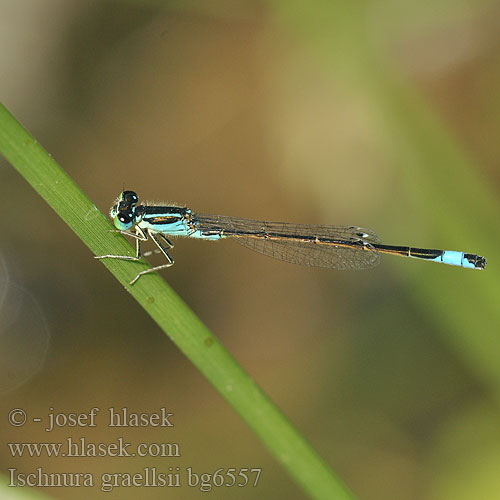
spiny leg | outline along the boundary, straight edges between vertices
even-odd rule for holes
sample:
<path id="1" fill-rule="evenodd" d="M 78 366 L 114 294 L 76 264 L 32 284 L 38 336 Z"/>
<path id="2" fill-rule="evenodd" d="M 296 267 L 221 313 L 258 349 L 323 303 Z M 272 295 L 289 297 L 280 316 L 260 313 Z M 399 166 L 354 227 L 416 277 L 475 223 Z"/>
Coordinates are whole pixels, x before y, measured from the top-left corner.
<path id="1" fill-rule="evenodd" d="M 156 237 L 157 237 L 163 241 L 169 250 L 175 246 L 161 233 L 156 233 Z M 154 253 L 159 255 L 159 253 L 164 254 L 164 250 L 156 249 L 154 249 L 154 250 L 143 253 L 144 257 L 148 256 Z M 151 234 L 152 238 L 154 237 Z M 170 256 L 169 257 L 171 260 Z"/>
<path id="2" fill-rule="evenodd" d="M 173 243 L 169 240 L 168 240 L 164 234 L 160 233 L 155 233 L 153 237 L 153 233 L 150 233 L 152 238 L 157 237 L 157 238 L 162 240 L 167 248 L 170 249 L 174 248 L 174 247 Z"/>
<path id="3" fill-rule="evenodd" d="M 153 240 L 159 249 L 154 252 L 160 252 L 164 255 L 168 262 L 168 263 L 145 270 L 140 272 L 129 284 L 132 285 L 143 275 L 156 271 L 170 267 L 174 264 L 174 261 L 168 253 L 165 247 L 162 242 L 169 248 L 173 248 L 173 245 L 166 237 L 159 233 L 153 233 L 148 231 L 148 234 Z"/>
<path id="4" fill-rule="evenodd" d="M 145 252 L 143 256 L 148 256 L 154 253 L 160 253 L 164 255 L 168 262 L 167 264 L 156 266 L 141 272 L 129 283 L 132 285 L 144 274 L 170 267 L 174 264 L 174 260 L 170 256 L 166 250 L 173 248 L 173 244 L 163 235 L 159 233 L 152 233 L 147 230 L 143 231 L 139 226 L 135 226 L 136 233 L 120 230 L 113 230 L 114 232 L 118 232 L 127 236 L 134 238 L 136 242 L 136 256 L 130 256 L 114 255 L 110 254 L 101 256 L 95 256 L 96 259 L 111 258 L 132 261 L 139 261 L 141 258 L 141 241 L 147 241 L 150 235 L 158 248 L 152 251 Z"/>
<path id="5" fill-rule="evenodd" d="M 93 257 L 97 259 L 110 258 L 120 259 L 123 260 L 136 261 L 140 260 L 141 256 L 141 241 L 148 241 L 148 234 L 143 231 L 137 225 L 135 228 L 136 232 L 134 233 L 126 231 L 118 230 L 111 230 L 111 232 L 118 232 L 126 236 L 134 238 L 136 242 L 136 256 L 125 256 L 108 254 L 108 255 L 97 256 Z"/>

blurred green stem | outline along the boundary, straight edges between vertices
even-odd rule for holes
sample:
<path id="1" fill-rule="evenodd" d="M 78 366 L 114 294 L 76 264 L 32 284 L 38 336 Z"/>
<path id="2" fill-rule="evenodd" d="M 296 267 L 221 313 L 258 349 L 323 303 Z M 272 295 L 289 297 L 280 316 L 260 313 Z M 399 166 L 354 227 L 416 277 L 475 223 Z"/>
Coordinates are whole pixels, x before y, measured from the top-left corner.
<path id="1" fill-rule="evenodd" d="M 124 260 L 108 259 L 102 262 L 115 276 L 122 285 L 139 303 L 169 337 L 239 414 L 299 485 L 314 499 L 330 499 L 346 500 L 355 498 L 307 442 L 288 421 L 251 378 L 238 364 L 199 319 L 159 275 L 154 274 L 140 280 L 132 288 L 128 283 L 136 274 L 140 265 L 147 269 L 147 263 L 131 265 Z M 122 235 L 108 231 L 113 228 L 108 220 L 39 144 L 0 103 L 0 150 L 6 158 L 69 226 L 95 255 L 112 254 L 122 255 L 133 254 L 133 248 Z"/>

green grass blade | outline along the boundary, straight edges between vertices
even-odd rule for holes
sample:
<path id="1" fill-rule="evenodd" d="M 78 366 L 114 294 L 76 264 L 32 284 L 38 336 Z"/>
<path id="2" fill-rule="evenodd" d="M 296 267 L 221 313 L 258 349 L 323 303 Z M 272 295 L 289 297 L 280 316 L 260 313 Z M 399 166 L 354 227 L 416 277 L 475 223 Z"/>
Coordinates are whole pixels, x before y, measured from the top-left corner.
<path id="1" fill-rule="evenodd" d="M 139 270 L 148 268 L 147 262 L 132 265 L 124 260 L 107 259 L 102 262 L 155 321 L 168 336 L 191 361 L 253 430 L 295 481 L 314 499 L 351 499 L 355 498 L 308 443 L 288 421 L 251 378 L 238 364 L 192 311 L 159 275 L 155 274 L 139 280 L 132 288 L 128 283 Z M 5 157 L 73 230 L 95 255 L 112 254 L 133 255 L 134 249 L 121 234 L 109 232 L 113 227 L 107 219 L 50 156 L 8 111 L 5 107 L 0 104 L 0 150 Z"/>

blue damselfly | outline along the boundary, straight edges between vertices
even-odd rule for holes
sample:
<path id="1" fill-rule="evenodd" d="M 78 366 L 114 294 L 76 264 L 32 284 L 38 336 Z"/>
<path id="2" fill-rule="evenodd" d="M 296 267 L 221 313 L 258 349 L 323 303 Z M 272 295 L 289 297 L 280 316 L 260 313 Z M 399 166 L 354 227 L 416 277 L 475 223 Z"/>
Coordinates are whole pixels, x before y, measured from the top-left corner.
<path id="1" fill-rule="evenodd" d="M 172 266 L 174 262 L 168 252 L 174 246 L 166 236 L 182 236 L 210 240 L 218 240 L 224 238 L 232 238 L 244 246 L 269 256 L 296 264 L 337 269 L 355 270 L 370 268 L 378 263 L 380 254 L 389 254 L 420 259 L 473 269 L 486 269 L 486 258 L 474 254 L 455 251 L 427 249 L 381 244 L 377 236 L 373 231 L 355 226 L 308 225 L 279 222 L 256 221 L 228 216 L 195 214 L 189 208 L 174 206 L 139 205 L 138 195 L 132 191 L 123 191 L 109 212 L 110 216 L 119 232 L 136 239 L 136 256 L 104 255 L 95 258 L 111 258 L 135 261 L 141 259 L 141 242 L 146 241 L 151 237 L 158 248 L 157 252 L 163 253 L 168 263 L 140 272 L 129 284 L 135 283 L 142 275 Z M 146 252 L 145 256 L 153 252 Z"/>

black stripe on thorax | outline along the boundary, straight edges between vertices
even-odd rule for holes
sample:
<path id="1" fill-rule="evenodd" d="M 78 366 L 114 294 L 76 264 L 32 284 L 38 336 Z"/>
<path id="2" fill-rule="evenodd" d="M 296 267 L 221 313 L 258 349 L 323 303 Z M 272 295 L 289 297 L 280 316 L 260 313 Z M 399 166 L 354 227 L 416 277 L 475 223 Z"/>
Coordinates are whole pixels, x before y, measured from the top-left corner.
<path id="1" fill-rule="evenodd" d="M 185 216 L 188 209 L 187 208 L 179 207 L 171 206 L 173 207 L 165 206 L 140 206 L 135 210 L 142 209 L 142 213 L 147 216 L 150 215 L 154 216 L 157 215 L 163 215 L 170 214 L 174 215 L 177 214 L 181 217 Z"/>

